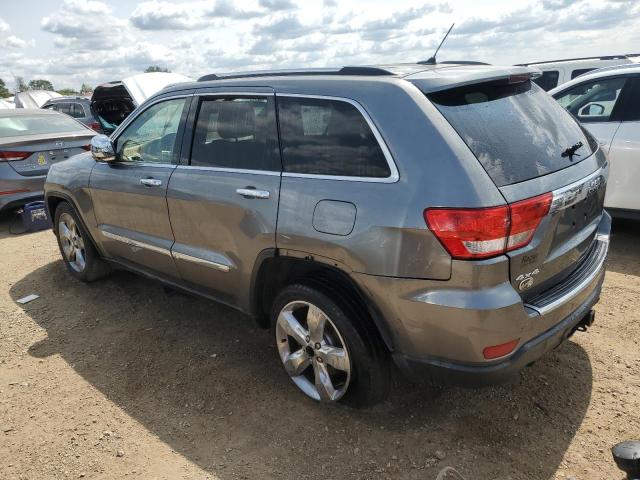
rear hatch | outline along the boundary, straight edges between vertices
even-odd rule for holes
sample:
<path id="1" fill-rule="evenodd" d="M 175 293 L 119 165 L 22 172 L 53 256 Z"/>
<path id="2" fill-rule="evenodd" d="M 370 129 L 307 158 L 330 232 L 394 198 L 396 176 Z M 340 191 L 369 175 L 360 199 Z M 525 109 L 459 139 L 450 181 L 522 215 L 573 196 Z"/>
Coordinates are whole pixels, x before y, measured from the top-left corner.
<path id="1" fill-rule="evenodd" d="M 51 164 L 59 162 L 79 153 L 88 150 L 91 139 L 96 133 L 76 121 L 65 115 L 53 112 L 39 112 L 27 115 L 23 110 L 19 116 L 0 118 L 0 161 L 6 162 L 19 174 L 25 176 L 38 176 L 46 174 Z"/>
<path id="2" fill-rule="evenodd" d="M 595 141 L 585 129 L 546 93 L 531 81 L 528 75 L 521 72 L 488 81 L 477 79 L 460 86 L 425 93 L 430 100 L 458 133 L 499 189 L 508 204 L 514 248 L 505 247 L 504 252 L 510 259 L 510 275 L 512 284 L 525 301 L 556 284 L 576 270 L 589 253 L 602 216 L 606 177 L 606 160 Z M 540 212 L 528 239 L 526 232 L 514 232 L 513 227 L 518 221 L 514 216 L 516 211 L 527 213 L 527 200 L 535 197 L 531 204 Z"/>

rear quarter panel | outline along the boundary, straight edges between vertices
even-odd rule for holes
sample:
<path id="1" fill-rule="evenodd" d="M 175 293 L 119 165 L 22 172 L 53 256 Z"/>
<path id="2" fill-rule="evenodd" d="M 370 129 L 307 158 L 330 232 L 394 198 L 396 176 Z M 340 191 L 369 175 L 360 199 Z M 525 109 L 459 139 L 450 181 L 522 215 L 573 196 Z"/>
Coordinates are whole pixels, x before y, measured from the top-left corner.
<path id="1" fill-rule="evenodd" d="M 277 92 L 344 97 L 357 101 L 369 115 L 383 138 L 399 170 L 399 180 L 394 183 L 381 183 L 283 176 L 276 240 L 278 248 L 321 256 L 338 262 L 345 270 L 375 275 L 446 280 L 451 276 L 451 258 L 427 228 L 423 216 L 424 208 L 438 206 L 481 207 L 503 204 L 504 199 L 459 136 L 421 92 L 407 81 L 395 79 L 375 82 L 309 82 L 309 89 L 302 81 L 288 88 L 280 88 Z M 323 199 L 355 204 L 355 221 L 351 233 L 338 235 L 319 231 L 313 226 L 314 210 Z"/>

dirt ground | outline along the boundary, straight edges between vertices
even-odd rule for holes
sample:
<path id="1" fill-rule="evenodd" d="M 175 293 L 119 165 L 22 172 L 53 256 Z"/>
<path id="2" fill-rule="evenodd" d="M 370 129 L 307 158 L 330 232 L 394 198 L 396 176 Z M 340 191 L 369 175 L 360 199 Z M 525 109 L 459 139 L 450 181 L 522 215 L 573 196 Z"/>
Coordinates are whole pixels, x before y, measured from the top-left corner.
<path id="1" fill-rule="evenodd" d="M 167 294 L 161 286 L 123 271 L 88 286 L 67 275 L 51 231 L 20 235 L 9 234 L 10 219 L 4 218 L 0 223 L 0 479 L 250 479 L 347 479 L 374 478 L 435 480 L 445 466 L 454 467 L 466 480 L 549 479 L 622 479 L 612 460 L 609 448 L 618 441 L 640 437 L 640 223 L 615 223 L 606 281 L 595 324 L 588 334 L 580 333 L 523 373 L 515 384 L 482 390 L 438 389 L 414 386 L 397 377 L 391 397 L 383 404 L 364 411 L 315 404 L 296 391 L 280 367 L 270 336 L 237 312 L 211 302 L 177 294 Z M 40 298 L 24 306 L 15 300 L 35 292 Z"/>

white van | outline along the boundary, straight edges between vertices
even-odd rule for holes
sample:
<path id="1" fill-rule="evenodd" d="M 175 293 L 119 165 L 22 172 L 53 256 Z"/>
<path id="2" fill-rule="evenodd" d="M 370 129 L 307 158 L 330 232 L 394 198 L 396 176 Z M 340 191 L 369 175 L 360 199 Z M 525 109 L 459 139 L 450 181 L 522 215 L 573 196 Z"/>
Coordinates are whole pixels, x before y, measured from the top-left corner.
<path id="1" fill-rule="evenodd" d="M 533 81 L 546 91 L 550 90 L 583 74 L 593 70 L 605 67 L 640 62 L 640 54 L 626 54 L 624 55 L 616 55 L 597 57 L 589 57 L 528 63 L 520 65 L 538 68 L 542 71 L 542 75 Z"/>

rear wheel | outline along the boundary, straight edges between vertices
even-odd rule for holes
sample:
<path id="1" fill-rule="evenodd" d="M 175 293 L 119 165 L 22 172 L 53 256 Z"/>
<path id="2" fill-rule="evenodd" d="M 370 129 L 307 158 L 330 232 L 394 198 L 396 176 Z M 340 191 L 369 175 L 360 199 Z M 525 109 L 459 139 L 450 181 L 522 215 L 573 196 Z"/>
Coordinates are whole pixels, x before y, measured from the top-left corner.
<path id="1" fill-rule="evenodd" d="M 59 247 L 65 264 L 72 275 L 82 281 L 89 282 L 99 279 L 110 271 L 110 267 L 99 255 L 92 243 L 87 232 L 83 228 L 76 214 L 68 203 L 62 202 L 55 211 L 54 225 Z"/>
<path id="2" fill-rule="evenodd" d="M 331 299 L 321 291 L 305 285 L 292 285 L 284 289 L 276 298 L 272 312 L 272 320 L 279 356 L 287 373 L 298 388 L 312 399 L 329 403 L 340 402 L 356 406 L 370 405 L 384 399 L 388 391 L 389 373 L 386 354 L 370 341 L 371 336 L 363 332 L 355 311 L 351 310 L 346 302 Z"/>

